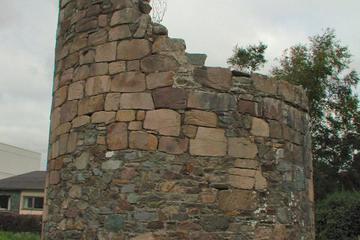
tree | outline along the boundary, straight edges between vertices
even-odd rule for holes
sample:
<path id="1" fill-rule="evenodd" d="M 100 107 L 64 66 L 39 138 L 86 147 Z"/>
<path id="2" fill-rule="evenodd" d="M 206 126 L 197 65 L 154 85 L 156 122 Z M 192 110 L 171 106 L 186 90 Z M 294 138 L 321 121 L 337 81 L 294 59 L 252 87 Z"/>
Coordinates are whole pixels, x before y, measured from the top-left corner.
<path id="1" fill-rule="evenodd" d="M 360 139 L 360 123 L 359 102 L 358 98 L 353 92 L 359 81 L 359 76 L 356 71 L 350 70 L 351 56 L 348 48 L 341 45 L 340 41 L 336 39 L 335 30 L 328 29 L 322 34 L 311 37 L 308 45 L 300 44 L 286 50 L 280 60 L 280 65 L 274 68 L 272 72 L 275 77 L 279 79 L 283 79 L 295 84 L 301 85 L 307 92 L 310 104 L 311 128 L 312 132 L 316 195 L 318 199 L 323 199 L 327 194 L 341 189 L 354 190 L 359 189 L 359 184 L 354 182 L 360 180 L 359 176 L 354 173 L 352 168 L 359 165 Z"/>
<path id="2" fill-rule="evenodd" d="M 250 45 L 245 48 L 239 47 L 238 45 L 234 48 L 233 52 L 233 56 L 228 59 L 228 64 L 232 66 L 234 69 L 251 73 L 257 70 L 265 64 L 266 62 L 264 55 L 265 51 L 268 47 L 263 43 L 261 42 L 257 45 Z"/>
<path id="3" fill-rule="evenodd" d="M 153 8 L 151 13 L 152 19 L 155 23 L 160 23 L 162 22 L 164 17 L 167 10 L 167 0 L 151 0 L 150 2 Z"/>

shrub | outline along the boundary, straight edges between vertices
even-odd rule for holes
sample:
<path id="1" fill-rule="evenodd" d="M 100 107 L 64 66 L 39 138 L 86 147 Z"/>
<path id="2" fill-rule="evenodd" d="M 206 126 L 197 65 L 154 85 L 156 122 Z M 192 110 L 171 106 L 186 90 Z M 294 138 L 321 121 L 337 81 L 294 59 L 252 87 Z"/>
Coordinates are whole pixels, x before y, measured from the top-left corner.
<path id="1" fill-rule="evenodd" d="M 5 214 L 1 214 L 0 217 L 0 230 L 2 231 L 17 232 L 26 232 L 39 233 L 41 232 L 42 218 L 41 216 L 24 215 L 12 214 L 7 213 Z"/>
<path id="2" fill-rule="evenodd" d="M 40 240 L 40 236 L 38 234 L 26 233 L 16 233 L 4 232 L 0 232 L 0 240 Z"/>
<path id="3" fill-rule="evenodd" d="M 317 240 L 358 240 L 360 236 L 360 192 L 338 192 L 331 195 L 317 204 L 316 211 L 316 218 Z"/>

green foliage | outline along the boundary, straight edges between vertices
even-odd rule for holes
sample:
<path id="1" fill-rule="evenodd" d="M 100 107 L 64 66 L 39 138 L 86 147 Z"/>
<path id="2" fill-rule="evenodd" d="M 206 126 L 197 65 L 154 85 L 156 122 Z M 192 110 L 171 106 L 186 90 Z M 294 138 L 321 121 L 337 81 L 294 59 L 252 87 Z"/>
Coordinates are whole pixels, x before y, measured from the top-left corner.
<path id="1" fill-rule="evenodd" d="M 338 192 L 328 196 L 327 198 L 317 203 L 316 220 L 317 236 L 317 240 L 358 240 L 360 236 L 360 192 Z"/>
<path id="2" fill-rule="evenodd" d="M 40 240 L 40 236 L 36 234 L 26 233 L 18 233 L 4 232 L 0 232 L 0 240 Z"/>
<path id="3" fill-rule="evenodd" d="M 360 190 L 359 185 L 360 177 L 353 168 L 359 165 L 360 137 L 359 132 L 360 122 L 359 101 L 353 90 L 359 82 L 359 76 L 357 72 L 349 69 L 349 65 L 351 61 L 351 55 L 348 48 L 343 46 L 336 38 L 335 31 L 328 29 L 321 35 L 311 36 L 309 45 L 299 44 L 285 51 L 284 55 L 281 57 L 279 66 L 273 69 L 273 75 L 279 79 L 283 79 L 295 84 L 301 85 L 307 92 L 310 104 L 310 113 L 312 121 L 312 130 L 313 150 L 315 173 L 315 187 L 317 199 L 321 199 L 330 193 L 339 190 Z"/>
<path id="4" fill-rule="evenodd" d="M 233 51 L 233 56 L 228 59 L 228 64 L 232 66 L 234 69 L 251 73 L 257 70 L 265 64 L 266 62 L 264 55 L 265 51 L 268 47 L 263 43 L 261 42 L 257 45 L 250 45 L 245 48 L 240 47 L 236 46 Z"/>

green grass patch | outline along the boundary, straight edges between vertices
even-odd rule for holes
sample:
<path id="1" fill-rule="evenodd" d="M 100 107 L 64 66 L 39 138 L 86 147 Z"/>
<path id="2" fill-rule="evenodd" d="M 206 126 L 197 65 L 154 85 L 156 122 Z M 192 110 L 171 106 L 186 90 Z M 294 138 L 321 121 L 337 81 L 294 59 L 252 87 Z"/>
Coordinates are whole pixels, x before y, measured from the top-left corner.
<path id="1" fill-rule="evenodd" d="M 0 240 L 40 240 L 40 236 L 38 234 L 28 233 L 18 233 L 4 232 L 0 232 Z"/>

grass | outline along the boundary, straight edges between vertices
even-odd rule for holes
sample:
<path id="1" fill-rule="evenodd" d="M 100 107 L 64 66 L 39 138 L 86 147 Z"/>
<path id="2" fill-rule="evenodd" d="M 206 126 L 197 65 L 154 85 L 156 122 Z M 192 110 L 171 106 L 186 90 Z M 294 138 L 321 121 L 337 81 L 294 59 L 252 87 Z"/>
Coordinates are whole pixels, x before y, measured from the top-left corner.
<path id="1" fill-rule="evenodd" d="M 38 234 L 28 233 L 16 233 L 4 232 L 0 232 L 0 240 L 40 240 L 40 236 Z"/>

